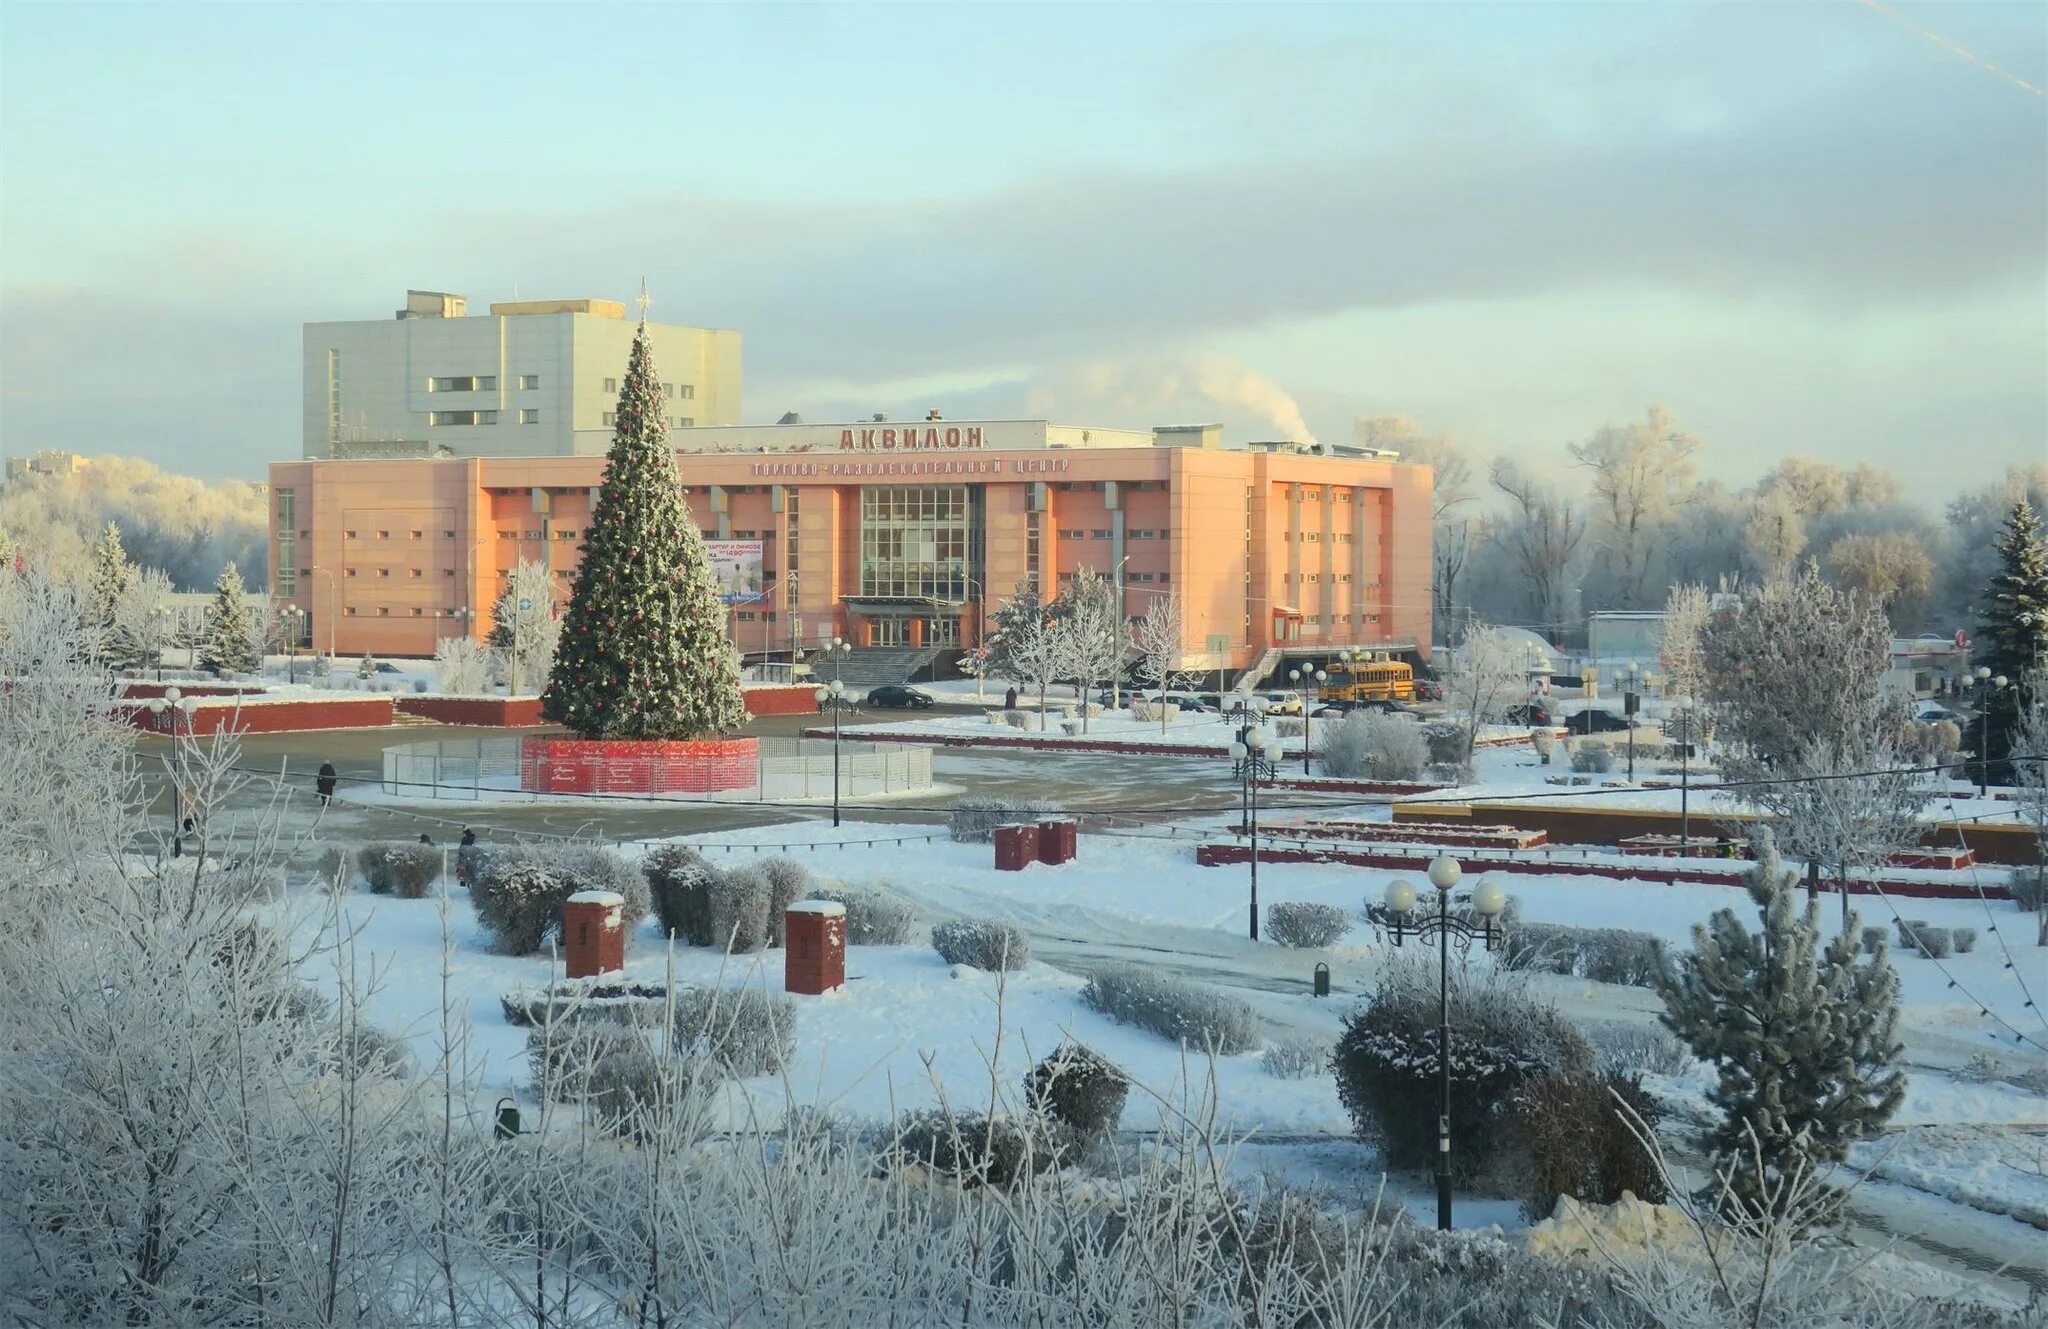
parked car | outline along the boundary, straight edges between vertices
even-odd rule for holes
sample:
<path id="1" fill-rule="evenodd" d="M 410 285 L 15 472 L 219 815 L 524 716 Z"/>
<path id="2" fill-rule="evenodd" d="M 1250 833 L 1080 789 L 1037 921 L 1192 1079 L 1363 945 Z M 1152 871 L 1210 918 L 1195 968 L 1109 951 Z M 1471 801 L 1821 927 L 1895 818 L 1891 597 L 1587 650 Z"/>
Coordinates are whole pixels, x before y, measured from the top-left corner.
<path id="1" fill-rule="evenodd" d="M 1625 732 L 1633 727 L 1626 716 L 1601 708 L 1595 707 L 1579 711 L 1565 719 L 1564 726 L 1568 733 L 1578 735 L 1615 732 Z"/>
<path id="2" fill-rule="evenodd" d="M 1504 715 L 1505 723 L 1516 725 L 1539 726 L 1548 726 L 1554 723 L 1553 717 L 1547 707 L 1534 703 L 1529 703 L 1510 708 Z"/>
<path id="3" fill-rule="evenodd" d="M 872 689 L 867 696 L 868 705 L 878 708 L 907 709 L 928 709 L 934 705 L 935 700 L 932 695 L 912 686 L 901 684 L 885 684 Z"/>
<path id="4" fill-rule="evenodd" d="M 1415 699 L 1423 701 L 1442 701 L 1444 697 L 1444 687 L 1438 680 L 1417 678 L 1413 684 Z"/>
<path id="5" fill-rule="evenodd" d="M 1915 707 L 1914 720 L 1919 723 L 1928 724 L 1945 721 L 1957 724 L 1959 727 L 1966 723 L 1963 717 L 1953 710 L 1932 701 L 1922 701 Z"/>
<path id="6" fill-rule="evenodd" d="M 1287 690 L 1265 692 L 1257 694 L 1267 703 L 1268 712 L 1272 714 L 1295 716 L 1302 714 L 1304 707 L 1303 695 L 1299 692 Z"/>

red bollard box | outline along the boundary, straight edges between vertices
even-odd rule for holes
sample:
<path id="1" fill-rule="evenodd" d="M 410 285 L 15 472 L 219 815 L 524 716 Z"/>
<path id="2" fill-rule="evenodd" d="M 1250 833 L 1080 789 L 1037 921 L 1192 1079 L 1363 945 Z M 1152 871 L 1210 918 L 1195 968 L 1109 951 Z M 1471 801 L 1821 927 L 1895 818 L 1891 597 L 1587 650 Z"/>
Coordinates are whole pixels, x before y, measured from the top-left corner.
<path id="1" fill-rule="evenodd" d="M 625 942 L 623 918 L 624 898 L 617 893 L 600 890 L 586 890 L 571 895 L 563 906 L 563 930 L 568 978 L 580 978 L 623 969 Z"/>
<path id="2" fill-rule="evenodd" d="M 785 991 L 796 994 L 821 995 L 845 985 L 845 907 L 837 902 L 810 900 L 791 905 L 785 912 Z"/>
<path id="3" fill-rule="evenodd" d="M 1078 828 L 1076 820 L 1069 818 L 1043 820 L 1038 823 L 1038 861 L 1051 866 L 1075 860 L 1077 854 Z"/>
<path id="4" fill-rule="evenodd" d="M 1038 860 L 1039 846 L 1038 826 L 1030 824 L 998 826 L 994 831 L 995 869 L 1005 871 L 1020 871 Z"/>

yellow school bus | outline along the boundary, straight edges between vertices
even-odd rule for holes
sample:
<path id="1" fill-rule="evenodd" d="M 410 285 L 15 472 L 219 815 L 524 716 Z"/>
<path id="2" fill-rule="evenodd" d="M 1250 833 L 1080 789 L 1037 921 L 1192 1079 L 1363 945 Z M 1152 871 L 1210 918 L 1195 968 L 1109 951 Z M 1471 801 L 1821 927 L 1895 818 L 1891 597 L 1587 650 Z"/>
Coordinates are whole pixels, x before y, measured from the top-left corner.
<path id="1" fill-rule="evenodd" d="M 1414 695 L 1412 666 L 1404 662 L 1385 660 L 1336 661 L 1328 667 L 1329 679 L 1321 686 L 1320 697 L 1324 701 L 1412 700 Z"/>

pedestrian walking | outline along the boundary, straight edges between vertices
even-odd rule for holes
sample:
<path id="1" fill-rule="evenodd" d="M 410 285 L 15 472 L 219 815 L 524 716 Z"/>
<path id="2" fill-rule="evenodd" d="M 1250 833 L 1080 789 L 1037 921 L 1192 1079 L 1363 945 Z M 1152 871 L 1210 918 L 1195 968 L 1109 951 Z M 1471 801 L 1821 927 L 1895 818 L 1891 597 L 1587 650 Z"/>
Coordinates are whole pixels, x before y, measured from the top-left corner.
<path id="1" fill-rule="evenodd" d="M 472 828 L 465 828 L 457 851 L 456 870 L 458 884 L 466 888 L 470 887 L 473 883 L 480 851 L 477 846 L 477 838 Z"/>
<path id="2" fill-rule="evenodd" d="M 316 788 L 321 806 L 328 806 L 335 791 L 338 774 L 332 762 L 323 761 L 316 774 Z"/>
<path id="3" fill-rule="evenodd" d="M 1004 704 L 1006 710 L 1016 710 L 1018 702 L 1018 690 L 1013 684 L 1006 690 Z"/>

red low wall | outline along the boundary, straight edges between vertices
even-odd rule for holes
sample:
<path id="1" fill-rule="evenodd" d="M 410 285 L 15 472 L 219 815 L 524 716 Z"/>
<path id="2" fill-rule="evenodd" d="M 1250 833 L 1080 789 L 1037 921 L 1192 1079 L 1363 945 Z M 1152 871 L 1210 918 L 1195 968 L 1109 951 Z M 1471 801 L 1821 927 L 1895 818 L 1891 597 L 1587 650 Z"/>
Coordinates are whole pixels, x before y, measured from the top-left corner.
<path id="1" fill-rule="evenodd" d="M 1093 752 L 1198 757 L 1227 756 L 1227 747 L 1202 747 L 1058 737 L 1054 738 L 1023 735 L 992 735 L 936 734 L 911 731 L 864 729 L 853 737 L 865 742 L 920 744 L 954 747 L 1003 747 L 1048 751 Z M 829 739 L 833 737 L 832 729 L 820 727 L 804 730 L 804 737 Z"/>
<path id="2" fill-rule="evenodd" d="M 1385 781 L 1280 775 L 1260 782 L 1261 787 L 1310 792 L 1326 792 L 1400 796 L 1436 792 L 1454 786 L 1433 782 Z"/>
<path id="3" fill-rule="evenodd" d="M 168 734 L 176 722 L 177 732 L 198 737 L 225 731 L 253 733 L 346 729 L 390 726 L 393 722 L 392 698 L 384 696 L 343 699 L 267 700 L 244 705 L 222 702 L 154 713 L 145 705 L 127 705 L 127 721 L 138 730 Z"/>
<path id="4" fill-rule="evenodd" d="M 540 699 L 536 697 L 461 697 L 412 694 L 395 698 L 395 709 L 400 713 L 451 725 L 494 727 L 535 727 L 543 724 Z"/>
<path id="5" fill-rule="evenodd" d="M 758 716 L 800 714 L 815 714 L 818 710 L 814 686 L 784 686 L 752 687 L 743 689 L 743 701 L 749 713 Z"/>
<path id="6" fill-rule="evenodd" d="M 196 682 L 140 680 L 124 680 L 120 686 L 120 695 L 126 698 L 148 699 L 163 696 L 169 688 L 177 688 L 184 697 L 212 697 L 246 695 L 252 696 L 261 695 L 267 691 L 262 685 L 213 682 Z"/>
<path id="7" fill-rule="evenodd" d="M 521 738 L 521 787 L 529 791 L 563 793 L 708 793 L 754 787 L 758 772 L 757 742 L 752 737 L 696 741 L 610 741 L 539 735 Z"/>
<path id="8" fill-rule="evenodd" d="M 1567 875 L 1662 883 L 1684 883 L 1739 886 L 1744 883 L 1741 874 L 1661 865 L 1675 860 L 1658 859 L 1654 865 L 1599 863 L 1549 863 L 1524 860 L 1495 860 L 1460 854 L 1458 862 L 1466 874 L 1483 873 L 1548 876 Z M 1395 870 L 1425 870 L 1434 852 L 1404 853 L 1393 850 L 1309 849 L 1260 846 L 1259 855 L 1261 862 L 1327 863 Z M 1849 893 L 1944 899 L 2010 898 L 2004 884 L 1882 879 L 1850 879 L 1847 884 Z M 1197 865 L 1216 866 L 1249 862 L 1249 845 L 1212 843 L 1196 846 Z M 1824 891 L 1835 891 L 1840 885 L 1832 879 L 1823 883 Z"/>

